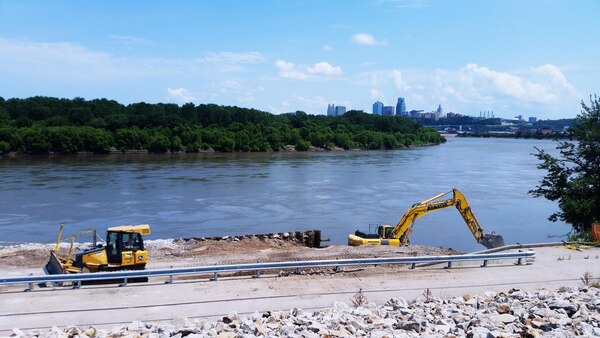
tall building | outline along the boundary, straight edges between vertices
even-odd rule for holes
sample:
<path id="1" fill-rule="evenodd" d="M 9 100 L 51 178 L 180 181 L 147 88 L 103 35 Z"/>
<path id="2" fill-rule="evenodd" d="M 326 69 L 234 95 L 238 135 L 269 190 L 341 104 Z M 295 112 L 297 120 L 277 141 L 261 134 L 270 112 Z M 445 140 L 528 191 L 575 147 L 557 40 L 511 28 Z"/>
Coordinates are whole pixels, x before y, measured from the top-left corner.
<path id="1" fill-rule="evenodd" d="M 327 116 L 334 116 L 336 115 L 335 106 L 334 104 L 328 104 L 327 112 Z"/>
<path id="2" fill-rule="evenodd" d="M 373 105 L 373 115 L 382 115 L 383 107 L 383 103 L 379 101 L 376 101 Z"/>
<path id="3" fill-rule="evenodd" d="M 399 97 L 397 102 L 396 109 L 396 115 L 401 115 L 403 116 L 407 115 L 405 102 L 404 98 L 400 97 Z"/>
<path id="4" fill-rule="evenodd" d="M 344 106 L 336 106 L 335 109 L 335 116 L 340 116 L 346 113 L 346 107 Z"/>
<path id="5" fill-rule="evenodd" d="M 432 113 L 434 119 L 437 120 L 440 118 L 445 117 L 443 113 L 443 110 L 440 103 L 436 111 Z"/>
<path id="6" fill-rule="evenodd" d="M 382 110 L 382 115 L 388 116 L 392 116 L 395 115 L 395 107 L 393 106 L 384 106 Z"/>
<path id="7" fill-rule="evenodd" d="M 528 120 L 529 123 L 533 123 L 532 124 L 537 122 L 537 117 L 529 117 Z"/>

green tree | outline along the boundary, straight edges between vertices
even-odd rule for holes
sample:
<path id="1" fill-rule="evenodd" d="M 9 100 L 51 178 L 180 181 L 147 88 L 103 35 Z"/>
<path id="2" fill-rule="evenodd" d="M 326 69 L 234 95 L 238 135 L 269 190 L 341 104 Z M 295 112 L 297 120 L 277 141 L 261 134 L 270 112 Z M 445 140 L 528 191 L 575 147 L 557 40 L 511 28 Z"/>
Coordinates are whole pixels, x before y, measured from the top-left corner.
<path id="1" fill-rule="evenodd" d="M 554 221 L 561 220 L 572 225 L 573 229 L 577 235 L 583 235 L 590 232 L 592 223 L 600 220 L 600 101 L 597 95 L 593 95 L 590 106 L 582 102 L 582 112 L 578 115 L 568 133 L 571 139 L 578 142 L 561 141 L 557 147 L 561 156 L 555 157 L 543 150 L 536 148 L 537 153 L 533 154 L 542 162 L 537 165 L 538 169 L 546 171 L 546 175 L 535 189 L 528 192 L 535 197 L 544 197 L 549 200 L 558 202 L 560 210 L 549 216 L 549 220 Z"/>
<path id="2" fill-rule="evenodd" d="M 0 141 L 0 154 L 5 153 L 10 151 L 10 145 L 9 143 L 4 141 Z"/>
<path id="3" fill-rule="evenodd" d="M 311 145 L 308 141 L 303 140 L 299 140 L 297 144 L 295 145 L 295 149 L 298 151 L 305 151 L 309 150 L 309 149 Z"/>

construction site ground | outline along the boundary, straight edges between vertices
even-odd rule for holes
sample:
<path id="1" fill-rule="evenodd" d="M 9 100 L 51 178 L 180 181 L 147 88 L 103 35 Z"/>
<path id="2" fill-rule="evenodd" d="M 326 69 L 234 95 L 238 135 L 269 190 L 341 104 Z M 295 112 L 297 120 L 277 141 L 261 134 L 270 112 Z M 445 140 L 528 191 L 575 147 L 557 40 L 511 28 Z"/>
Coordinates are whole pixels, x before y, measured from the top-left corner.
<path id="1" fill-rule="evenodd" d="M 118 327 L 139 320 L 149 322 L 181 322 L 183 318 L 200 319 L 216 319 L 233 312 L 246 315 L 273 310 L 288 311 L 296 307 L 308 311 L 331 306 L 336 302 L 348 303 L 360 289 L 369 302 L 384 304 L 389 298 L 400 297 L 410 299 L 429 294 L 434 297 L 461 296 L 489 291 L 504 292 L 512 288 L 527 290 L 543 288 L 576 287 L 582 285 L 585 275 L 595 280 L 600 276 L 600 248 L 569 249 L 562 246 L 535 248 L 536 259 L 517 266 L 514 260 L 491 261 L 487 267 L 480 267 L 481 262 L 464 262 L 447 269 L 444 264 L 411 269 L 405 265 L 366 267 L 346 267 L 339 269 L 304 270 L 300 273 L 273 271 L 258 278 L 235 275 L 222 276 L 216 281 L 207 276 L 191 276 L 176 278 L 172 284 L 165 284 L 165 279 L 153 278 L 148 283 L 130 283 L 126 286 L 108 285 L 84 285 L 77 290 L 69 286 L 40 288 L 36 285 L 31 292 L 23 292 L 27 285 L 6 286 L 0 287 L 0 336 L 8 335 L 16 327 L 26 330 L 48 328 L 55 325 L 60 327 L 93 325 L 100 328 Z M 251 238 L 238 241 L 155 241 L 147 243 L 151 261 L 149 268 L 208 265 L 237 262 L 278 261 L 364 257 L 381 257 L 405 255 L 435 255 L 457 253 L 453 250 L 415 246 L 403 247 L 358 247 L 332 246 L 327 248 L 313 249 L 281 240 L 264 240 Z M 41 266 L 45 263 L 52 245 L 30 244 L 0 248 L 0 275 L 41 274 Z"/>
<path id="2" fill-rule="evenodd" d="M 183 267 L 246 263 L 309 260 L 343 259 L 381 257 L 436 255 L 449 255 L 462 253 L 454 249 L 419 246 L 394 247 L 378 246 L 363 246 L 359 247 L 343 246 L 331 246 L 320 248 L 309 248 L 298 242 L 281 239 L 250 237 L 240 238 L 230 238 L 225 240 L 211 239 L 204 240 L 198 239 L 183 240 L 183 239 L 152 240 L 145 242 L 149 257 L 148 269 L 175 267 Z M 48 260 L 50 250 L 54 249 L 54 244 L 37 244 L 31 243 L 0 247 L 0 275 L 10 276 L 14 275 L 43 274 L 42 268 Z M 75 253 L 90 247 L 90 243 L 76 244 L 74 248 Z M 69 246 L 65 243 L 61 243 L 60 255 L 66 258 Z"/>

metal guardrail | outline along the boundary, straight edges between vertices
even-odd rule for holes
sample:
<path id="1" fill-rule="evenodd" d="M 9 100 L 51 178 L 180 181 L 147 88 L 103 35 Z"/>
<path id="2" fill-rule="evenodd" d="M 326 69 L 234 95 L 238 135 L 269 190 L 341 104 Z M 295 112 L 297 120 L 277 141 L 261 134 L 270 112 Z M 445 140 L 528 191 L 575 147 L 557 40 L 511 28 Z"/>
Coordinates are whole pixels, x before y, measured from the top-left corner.
<path id="1" fill-rule="evenodd" d="M 251 271 L 256 273 L 256 277 L 260 277 L 260 272 L 266 270 L 286 269 L 299 271 L 304 268 L 314 268 L 373 265 L 398 264 L 410 264 L 413 270 L 418 263 L 447 263 L 450 268 L 453 262 L 476 261 L 483 261 L 482 267 L 486 267 L 489 260 L 516 259 L 519 266 L 523 259 L 535 259 L 535 252 L 531 251 L 524 252 L 498 253 L 431 256 L 377 258 L 350 259 L 338 260 L 296 261 L 256 263 L 178 268 L 147 270 L 90 273 L 45 275 L 10 277 L 0 277 L 0 285 L 11 285 L 28 284 L 31 291 L 35 283 L 53 283 L 72 282 L 74 287 L 79 287 L 82 282 L 112 280 L 123 280 L 125 286 L 128 280 L 139 278 L 164 277 L 169 277 L 168 283 L 172 283 L 174 276 L 212 274 L 214 281 L 218 279 L 218 273 Z"/>

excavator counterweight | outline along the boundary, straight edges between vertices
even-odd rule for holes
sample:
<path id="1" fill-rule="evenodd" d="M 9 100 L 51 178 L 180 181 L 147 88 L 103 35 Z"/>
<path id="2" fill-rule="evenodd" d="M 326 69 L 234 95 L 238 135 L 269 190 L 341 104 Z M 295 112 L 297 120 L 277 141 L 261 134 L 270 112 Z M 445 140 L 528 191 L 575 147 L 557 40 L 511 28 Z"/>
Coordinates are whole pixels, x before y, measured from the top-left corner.
<path id="1" fill-rule="evenodd" d="M 440 194 L 414 205 L 406 211 L 395 226 L 387 225 L 382 225 L 378 226 L 376 234 L 368 234 L 358 231 L 348 236 L 348 244 L 353 246 L 366 245 L 408 245 L 414 224 L 417 219 L 428 213 L 453 206 L 457 209 L 478 243 L 482 244 L 489 249 L 502 246 L 504 245 L 504 240 L 502 236 L 493 232 L 485 234 L 463 194 L 458 189 L 452 189 L 453 197 L 449 199 L 440 200 L 440 198 L 446 195 L 450 192 Z"/>

